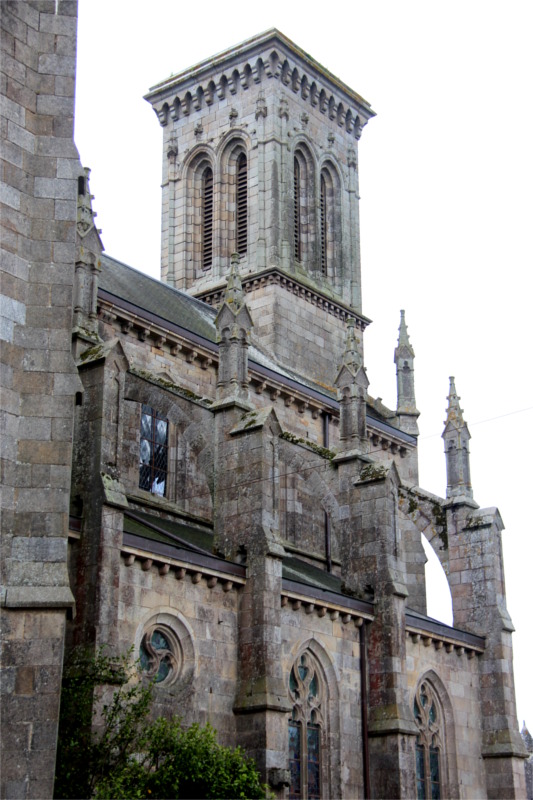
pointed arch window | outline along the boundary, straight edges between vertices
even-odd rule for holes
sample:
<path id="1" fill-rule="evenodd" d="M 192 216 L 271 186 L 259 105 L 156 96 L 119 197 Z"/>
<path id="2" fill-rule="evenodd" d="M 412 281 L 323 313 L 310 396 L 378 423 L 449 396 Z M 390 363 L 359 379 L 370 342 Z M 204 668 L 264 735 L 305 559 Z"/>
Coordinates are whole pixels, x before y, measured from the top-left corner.
<path id="1" fill-rule="evenodd" d="M 202 242 L 202 265 L 203 269 L 208 269 L 212 266 L 213 256 L 213 172 L 211 167 L 206 167 L 202 174 L 201 190 L 202 214 L 202 228 L 201 232 Z"/>
<path id="2" fill-rule="evenodd" d="M 236 193 L 236 251 L 241 257 L 245 255 L 247 251 L 248 237 L 248 197 L 247 174 L 247 158 L 245 153 L 241 153 L 237 160 Z"/>
<path id="3" fill-rule="evenodd" d="M 289 751 L 290 783 L 289 800 L 320 800 L 322 787 L 324 725 L 324 688 L 317 664 L 310 652 L 306 651 L 299 658 L 292 667 L 289 680 L 289 695 L 293 704 L 293 709 L 289 724 Z"/>
<path id="4" fill-rule="evenodd" d="M 340 219 L 341 215 L 340 202 L 340 186 L 338 174 L 330 162 L 320 172 L 320 202 L 319 206 L 320 214 L 320 267 L 322 275 L 331 279 L 338 275 L 339 267 L 338 259 L 340 250 L 341 228 Z"/>
<path id="5" fill-rule="evenodd" d="M 442 722 L 442 717 L 437 699 L 430 684 L 426 681 L 422 681 L 417 690 L 415 697 L 413 710 L 415 721 L 419 731 L 416 741 L 416 770 L 417 800 L 440 800 L 442 793 L 442 753 L 443 749 Z"/>

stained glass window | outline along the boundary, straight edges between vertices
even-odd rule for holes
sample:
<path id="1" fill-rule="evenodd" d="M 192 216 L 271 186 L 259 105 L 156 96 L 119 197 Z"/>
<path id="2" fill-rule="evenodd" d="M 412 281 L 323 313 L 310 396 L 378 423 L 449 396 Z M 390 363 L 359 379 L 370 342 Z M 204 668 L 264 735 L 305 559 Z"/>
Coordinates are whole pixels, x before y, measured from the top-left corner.
<path id="1" fill-rule="evenodd" d="M 415 719 L 419 732 L 416 742 L 416 770 L 417 800 L 441 800 L 441 773 L 442 735 L 439 708 L 431 686 L 426 682 L 422 682 L 419 687 L 415 696 L 413 711 Z"/>
<path id="2" fill-rule="evenodd" d="M 164 496 L 166 492 L 168 461 L 168 420 L 162 417 L 151 407 L 143 404 L 141 415 L 140 463 L 139 472 L 139 487 L 158 495 Z"/>
<path id="3" fill-rule="evenodd" d="M 319 800 L 321 791 L 322 750 L 321 746 L 323 726 L 322 703 L 322 683 L 319 676 L 317 664 L 310 653 L 306 652 L 300 657 L 291 670 L 289 681 L 289 693 L 294 704 L 292 715 L 289 721 L 289 757 L 291 780 L 289 795 L 290 800 Z"/>

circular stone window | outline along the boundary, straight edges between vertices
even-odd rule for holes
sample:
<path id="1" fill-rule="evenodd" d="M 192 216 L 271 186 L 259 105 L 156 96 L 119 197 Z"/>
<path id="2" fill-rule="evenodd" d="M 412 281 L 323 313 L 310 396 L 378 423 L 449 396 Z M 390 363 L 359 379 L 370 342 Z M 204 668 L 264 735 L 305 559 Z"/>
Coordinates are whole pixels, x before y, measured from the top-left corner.
<path id="1" fill-rule="evenodd" d="M 189 691 L 196 675 L 197 661 L 192 630 L 188 622 L 177 610 L 164 608 L 145 618 L 137 629 L 134 645 L 143 674 L 161 688 L 177 698 Z"/>
<path id="2" fill-rule="evenodd" d="M 180 643 L 174 632 L 168 627 L 160 625 L 152 625 L 146 629 L 142 638 L 139 651 L 141 669 L 152 679 L 158 684 L 168 686 L 175 682 L 180 673 L 183 661 L 183 657 Z"/>

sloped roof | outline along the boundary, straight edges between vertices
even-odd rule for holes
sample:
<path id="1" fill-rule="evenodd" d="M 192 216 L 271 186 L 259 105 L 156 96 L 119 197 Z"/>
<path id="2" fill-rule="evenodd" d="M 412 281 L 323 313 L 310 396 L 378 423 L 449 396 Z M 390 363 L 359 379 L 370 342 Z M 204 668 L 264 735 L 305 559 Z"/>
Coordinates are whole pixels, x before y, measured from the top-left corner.
<path id="1" fill-rule="evenodd" d="M 217 311 L 205 303 L 127 265 L 106 255 L 101 255 L 102 270 L 99 279 L 99 288 L 136 306 L 202 337 L 213 343 L 217 342 L 214 321 Z"/>
<path id="2" fill-rule="evenodd" d="M 206 303 L 157 279 L 135 269 L 112 257 L 102 254 L 101 259 L 102 269 L 99 278 L 99 291 L 104 298 L 112 301 L 116 300 L 141 318 L 151 315 L 158 318 L 161 324 L 167 322 L 169 326 L 181 328 L 184 335 L 189 334 L 198 338 L 203 345 L 215 352 L 218 348 L 215 321 L 217 310 Z M 271 373 L 272 377 L 291 381 L 319 396 L 332 407 L 337 407 L 336 393 L 279 363 L 256 343 L 250 346 L 249 353 L 250 364 L 267 375 Z M 417 444 L 414 437 L 398 429 L 383 417 L 370 397 L 367 415 L 374 425 L 411 443 Z"/>

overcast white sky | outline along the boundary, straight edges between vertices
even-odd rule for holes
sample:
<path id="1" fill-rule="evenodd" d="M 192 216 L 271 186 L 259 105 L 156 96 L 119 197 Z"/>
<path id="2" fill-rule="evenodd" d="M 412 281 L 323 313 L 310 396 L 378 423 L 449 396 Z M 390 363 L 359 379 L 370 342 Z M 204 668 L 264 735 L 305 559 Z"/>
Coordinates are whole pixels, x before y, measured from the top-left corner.
<path id="1" fill-rule="evenodd" d="M 533 403 L 531 309 L 533 294 L 533 149 L 532 56 L 533 4 L 528 0 L 360 0 L 298 3 L 276 0 L 267 3 L 160 0 L 79 0 L 76 140 L 83 164 L 92 168 L 91 186 L 106 253 L 154 276 L 159 276 L 162 134 L 156 115 L 142 97 L 158 81 L 268 28 L 275 26 L 370 102 L 378 115 L 365 128 L 360 144 L 363 310 L 373 321 L 365 336 L 366 362 L 371 394 L 395 407 L 395 370 L 393 362 L 400 308 L 404 308 L 415 353 L 417 402 L 420 416 L 420 482 L 423 487 L 442 496 L 445 492 L 445 465 L 441 438 L 450 375 L 454 375 L 471 436 L 471 464 L 475 498 L 481 507 L 498 506 L 507 528 L 503 535 L 509 609 L 515 625 L 514 648 L 519 724 L 525 719 L 533 729 L 532 622 L 533 507 L 531 502 Z"/>

